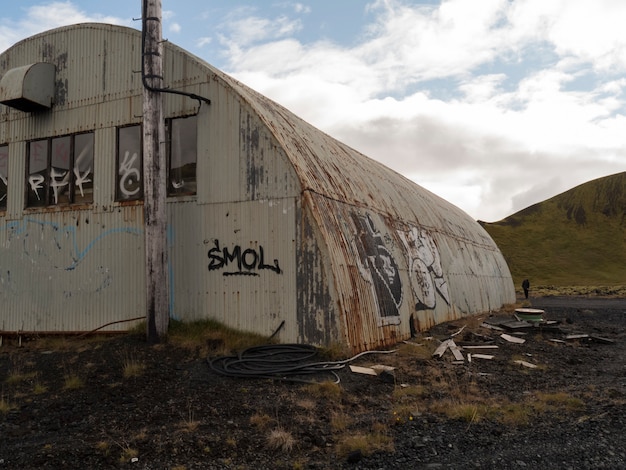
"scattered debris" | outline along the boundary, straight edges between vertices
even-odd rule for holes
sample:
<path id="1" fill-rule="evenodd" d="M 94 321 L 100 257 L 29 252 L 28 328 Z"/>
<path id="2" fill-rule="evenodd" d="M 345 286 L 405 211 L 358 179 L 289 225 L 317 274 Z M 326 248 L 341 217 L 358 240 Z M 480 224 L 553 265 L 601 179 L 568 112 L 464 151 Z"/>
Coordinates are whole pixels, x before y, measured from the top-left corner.
<path id="1" fill-rule="evenodd" d="M 374 369 L 368 367 L 364 367 L 351 365 L 349 367 L 352 372 L 355 373 L 363 374 L 367 375 L 371 375 L 375 376 L 378 375 Z"/>
<path id="2" fill-rule="evenodd" d="M 395 368 L 390 366 L 382 365 L 376 365 L 369 367 L 365 367 L 350 365 L 350 369 L 353 373 L 357 373 L 367 375 L 378 376 L 381 380 L 392 383 L 395 382 L 395 376 L 394 372 Z"/>
<path id="3" fill-rule="evenodd" d="M 481 328 L 482 327 L 489 329 L 500 331 L 504 331 L 504 329 L 498 326 L 484 322 L 481 324 Z"/>
<path id="4" fill-rule="evenodd" d="M 544 310 L 529 308 L 517 308 L 514 315 L 519 321 L 536 322 L 541 322 L 545 321 L 544 316 L 545 311 Z"/>
<path id="5" fill-rule="evenodd" d="M 439 345 L 433 353 L 433 356 L 438 356 L 440 359 L 448 348 L 450 340 L 445 340 Z"/>
<path id="6" fill-rule="evenodd" d="M 526 361 L 520 360 L 515 360 L 514 363 L 521 365 L 528 368 L 537 368 L 538 366 L 536 364 L 530 363 Z"/>
<path id="7" fill-rule="evenodd" d="M 452 337 L 450 338 L 457 336 L 459 334 L 465 329 L 466 325 L 465 325 L 462 327 L 456 332 L 449 336 Z"/>
<path id="8" fill-rule="evenodd" d="M 494 359 L 495 356 L 494 355 L 482 354 L 472 354 L 470 355 L 468 355 L 468 359 L 471 356 L 472 358 L 481 359 L 490 360 Z"/>
<path id="9" fill-rule="evenodd" d="M 451 338 L 449 341 L 449 348 L 457 361 L 463 361 L 465 360 L 463 355 L 459 348 L 456 344 Z"/>
<path id="10" fill-rule="evenodd" d="M 512 343 L 523 344 L 526 340 L 522 338 L 517 337 L 506 334 L 504 334 L 504 333 L 500 335 L 500 337 L 507 341 Z"/>
<path id="11" fill-rule="evenodd" d="M 464 362 L 464 357 L 460 349 L 452 339 L 448 339 L 443 341 L 433 353 L 433 356 L 437 356 L 437 357 L 441 358 L 447 349 L 450 349 L 456 360 L 457 361 Z"/>

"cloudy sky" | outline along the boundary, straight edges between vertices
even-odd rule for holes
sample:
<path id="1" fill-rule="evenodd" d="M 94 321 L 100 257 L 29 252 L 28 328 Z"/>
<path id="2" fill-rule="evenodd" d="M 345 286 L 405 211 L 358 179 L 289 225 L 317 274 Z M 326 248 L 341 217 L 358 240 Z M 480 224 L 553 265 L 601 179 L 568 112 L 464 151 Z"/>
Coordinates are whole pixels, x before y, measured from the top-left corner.
<path id="1" fill-rule="evenodd" d="M 163 0 L 163 37 L 184 48 L 283 105 L 327 133 L 378 160 L 458 206 L 477 219 L 493 222 L 587 181 L 626 170 L 626 6 L 625 0 L 230 0 Z M 64 1 L 22 0 L 3 3 L 0 13 L 0 51 L 30 35 L 62 25 L 90 21 L 114 23 L 140 29 L 141 0 L 80 0 Z"/>

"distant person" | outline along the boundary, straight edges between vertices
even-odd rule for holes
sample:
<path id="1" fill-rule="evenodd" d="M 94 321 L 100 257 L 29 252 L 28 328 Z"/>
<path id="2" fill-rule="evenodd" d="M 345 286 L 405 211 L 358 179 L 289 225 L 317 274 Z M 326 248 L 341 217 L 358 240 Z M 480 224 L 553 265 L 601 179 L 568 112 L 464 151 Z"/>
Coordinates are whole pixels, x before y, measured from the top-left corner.
<path id="1" fill-rule="evenodd" d="M 522 286 L 524 293 L 525 298 L 528 299 L 530 284 L 528 279 L 524 279 L 522 283 Z"/>

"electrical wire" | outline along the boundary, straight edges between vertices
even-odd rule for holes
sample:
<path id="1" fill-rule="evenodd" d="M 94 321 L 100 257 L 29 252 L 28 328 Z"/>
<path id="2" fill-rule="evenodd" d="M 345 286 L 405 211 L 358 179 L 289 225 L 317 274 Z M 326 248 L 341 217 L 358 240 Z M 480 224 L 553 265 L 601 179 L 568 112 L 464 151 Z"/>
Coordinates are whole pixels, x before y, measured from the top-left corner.
<path id="1" fill-rule="evenodd" d="M 213 358 L 206 358 L 211 369 L 218 374 L 225 376 L 243 378 L 272 379 L 308 383 L 317 383 L 317 380 L 308 380 L 304 377 L 315 375 L 329 376 L 336 383 L 341 382 L 337 372 L 345 367 L 349 363 L 366 354 L 386 354 L 395 352 L 395 350 L 385 351 L 365 351 L 345 360 L 337 361 L 313 361 L 319 350 L 314 346 L 303 344 L 280 344 L 258 346 L 249 348 L 236 355 Z"/>
<path id="2" fill-rule="evenodd" d="M 161 18 L 155 17 L 146 17 L 147 5 L 147 0 L 143 0 L 142 5 L 142 20 L 141 43 L 142 54 L 141 67 L 142 85 L 148 90 L 152 92 L 157 92 L 181 95 L 197 100 L 200 108 L 203 102 L 210 105 L 211 103 L 210 99 L 196 94 L 168 88 L 155 87 L 147 83 L 147 79 L 150 78 L 164 79 L 160 76 L 148 76 L 145 72 L 145 55 L 156 55 L 159 53 L 155 51 L 146 51 L 146 23 L 148 20 L 161 22 Z"/>

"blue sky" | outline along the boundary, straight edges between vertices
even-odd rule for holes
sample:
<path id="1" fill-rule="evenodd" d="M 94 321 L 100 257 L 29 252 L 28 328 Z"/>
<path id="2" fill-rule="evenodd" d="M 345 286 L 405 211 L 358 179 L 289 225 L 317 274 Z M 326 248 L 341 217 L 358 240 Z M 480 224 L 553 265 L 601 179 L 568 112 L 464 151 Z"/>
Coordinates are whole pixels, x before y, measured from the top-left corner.
<path id="1" fill-rule="evenodd" d="M 626 170 L 626 35 L 622 34 L 626 18 L 626 3 L 622 0 L 459 0 L 437 1 L 383 0 L 313 0 L 309 1 L 269 0 L 163 0 L 163 37 L 184 48 L 278 102 L 327 133 L 388 166 L 465 210 L 471 217 L 492 222 L 584 182 Z M 140 28 L 141 1 L 106 1 L 78 0 L 58 2 L 25 0 L 4 3 L 0 15 L 0 51 L 33 34 L 63 25 L 89 21 L 105 22 Z"/>

